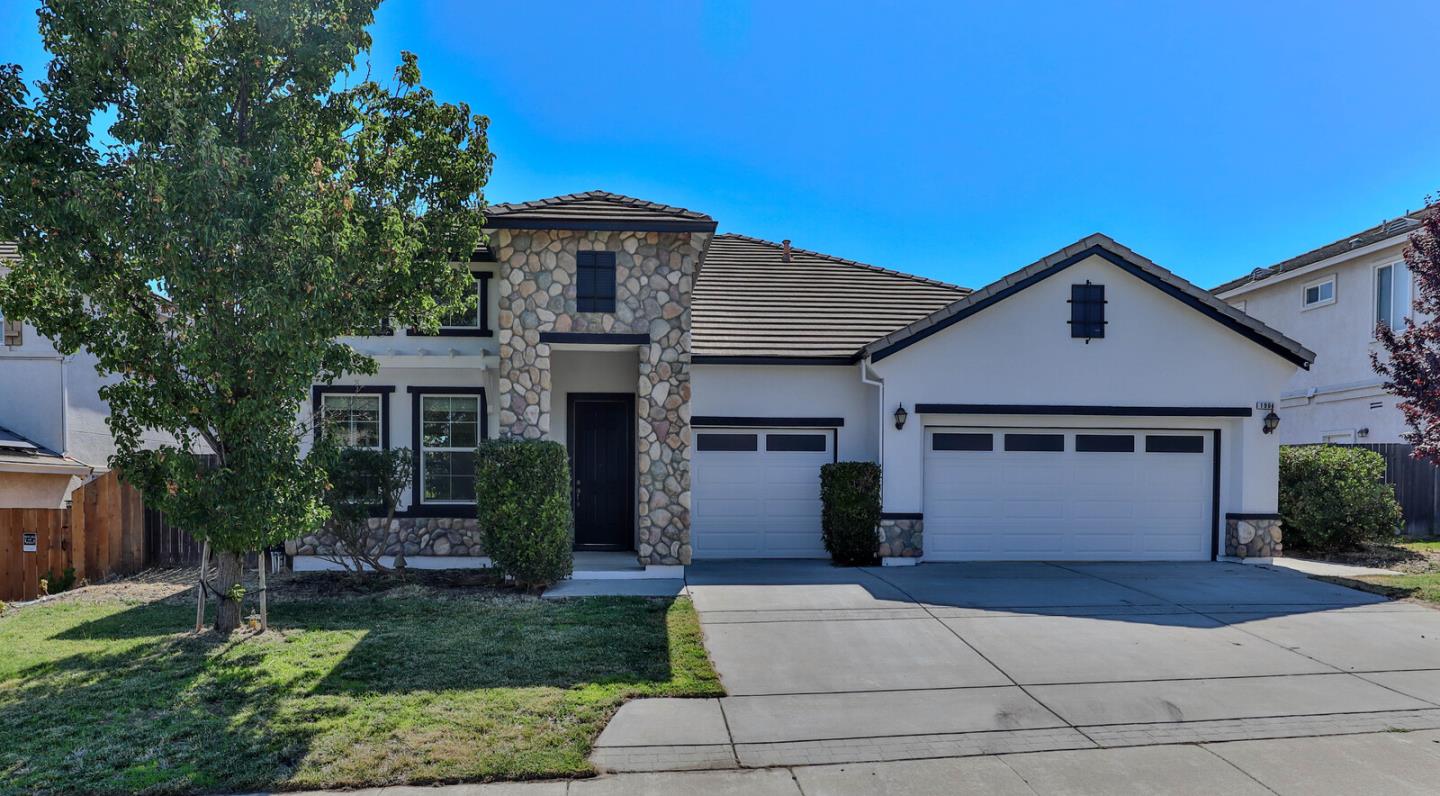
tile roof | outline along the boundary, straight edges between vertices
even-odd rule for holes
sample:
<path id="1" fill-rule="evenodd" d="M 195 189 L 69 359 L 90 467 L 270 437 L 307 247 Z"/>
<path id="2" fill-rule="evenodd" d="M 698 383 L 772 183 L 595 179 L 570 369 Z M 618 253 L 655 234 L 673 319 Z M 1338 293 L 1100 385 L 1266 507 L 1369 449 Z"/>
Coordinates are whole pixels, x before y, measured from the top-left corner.
<path id="1" fill-rule="evenodd" d="M 485 227 L 492 228 L 536 229 L 580 229 L 658 231 L 713 231 L 717 223 L 709 216 L 698 212 L 602 191 L 590 191 L 525 202 L 493 205 L 485 209 Z"/>
<path id="2" fill-rule="evenodd" d="M 863 354 L 879 359 L 897 351 L 1041 280 L 1053 272 L 1094 254 L 1100 254 L 1118 265 L 1127 264 L 1135 269 L 1136 274 L 1184 302 L 1301 366 L 1309 368 L 1316 355 L 1297 342 L 1231 306 L 1213 295 L 1104 235 L 1096 233 L 1004 277 L 933 313 L 866 345 Z"/>
<path id="3" fill-rule="evenodd" d="M 1415 231 L 1423 219 L 1440 210 L 1440 205 L 1432 205 L 1413 213 L 1408 211 L 1399 217 L 1381 223 L 1355 234 L 1304 253 L 1268 267 L 1257 268 L 1250 273 L 1222 284 L 1212 289 L 1211 293 L 1222 294 L 1243 286 L 1295 271 L 1318 262 L 1392 238 L 1399 239 L 1405 238 Z"/>
<path id="4" fill-rule="evenodd" d="M 783 244 L 727 233 L 712 240 L 692 295 L 692 352 L 697 357 L 763 357 L 855 359 L 859 349 L 867 343 L 956 301 L 969 293 L 965 288 L 811 251 L 791 248 L 791 262 L 783 262 Z"/>

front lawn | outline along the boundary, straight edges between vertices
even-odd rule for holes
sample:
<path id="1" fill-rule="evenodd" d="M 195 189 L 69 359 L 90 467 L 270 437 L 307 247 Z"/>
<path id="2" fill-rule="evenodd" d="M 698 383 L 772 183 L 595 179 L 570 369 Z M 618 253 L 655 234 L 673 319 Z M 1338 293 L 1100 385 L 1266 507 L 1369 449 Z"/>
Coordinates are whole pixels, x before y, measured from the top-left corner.
<path id="1" fill-rule="evenodd" d="M 703 647 L 697 617 L 687 599 L 599 598 L 557 602 L 486 592 L 456 593 L 406 586 L 372 594 L 286 602 L 277 590 L 269 634 L 225 641 L 186 634 L 195 610 L 182 601 L 141 603 L 70 598 L 10 611 L 0 618 L 0 794 L 179 793 L 517 779 L 586 775 L 590 744 L 619 705 L 632 696 L 716 696 L 722 691 Z"/>

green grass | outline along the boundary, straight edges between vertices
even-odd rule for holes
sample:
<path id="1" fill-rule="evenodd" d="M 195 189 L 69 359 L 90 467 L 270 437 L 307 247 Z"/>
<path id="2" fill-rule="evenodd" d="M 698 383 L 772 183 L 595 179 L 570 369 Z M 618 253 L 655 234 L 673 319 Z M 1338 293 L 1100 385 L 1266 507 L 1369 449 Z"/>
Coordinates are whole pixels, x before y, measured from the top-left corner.
<path id="1" fill-rule="evenodd" d="M 28 607 L 0 617 L 0 794 L 119 793 L 182 793 L 585 776 L 591 743 L 618 706 L 633 696 L 719 696 L 721 688 L 704 650 L 697 617 L 688 601 L 601 598 L 556 602 L 516 597 L 449 599 L 412 595 L 285 603 L 272 607 L 271 634 L 228 642 L 186 635 L 194 609 L 183 605 L 59 602 Z"/>
<path id="2" fill-rule="evenodd" d="M 1395 598 L 1410 598 L 1440 604 L 1440 573 L 1427 573 L 1423 574 L 1403 574 L 1366 576 L 1350 579 L 1366 585 L 1360 586 L 1353 582 L 1346 584 Z"/>
<path id="3" fill-rule="evenodd" d="M 1419 541 L 1401 543 L 1397 546 L 1419 552 L 1440 552 L 1440 540 L 1429 540 L 1427 541 Z"/>

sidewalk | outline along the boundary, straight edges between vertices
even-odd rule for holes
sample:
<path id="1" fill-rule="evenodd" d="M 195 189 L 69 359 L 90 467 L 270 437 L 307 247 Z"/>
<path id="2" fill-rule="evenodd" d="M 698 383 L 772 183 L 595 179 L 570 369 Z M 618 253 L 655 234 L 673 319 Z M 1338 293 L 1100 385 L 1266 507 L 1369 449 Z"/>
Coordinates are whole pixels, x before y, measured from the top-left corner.
<path id="1" fill-rule="evenodd" d="M 659 796 L 668 794 L 740 796 L 901 796 L 942 793 L 1032 796 L 1054 794 L 1225 794 L 1233 796 L 1252 794 L 1432 794 L 1440 777 L 1440 730 L 1358 735 L 1034 753 L 877 763 L 719 771 L 673 772 L 610 775 L 586 780 L 431 787 L 393 787 L 347 792 L 369 796 Z"/>

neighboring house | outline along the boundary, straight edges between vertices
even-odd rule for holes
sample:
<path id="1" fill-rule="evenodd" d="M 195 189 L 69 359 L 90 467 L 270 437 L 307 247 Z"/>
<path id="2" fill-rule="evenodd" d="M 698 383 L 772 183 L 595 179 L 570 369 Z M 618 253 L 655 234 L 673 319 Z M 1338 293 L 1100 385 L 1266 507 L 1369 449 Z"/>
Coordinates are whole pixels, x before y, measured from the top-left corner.
<path id="1" fill-rule="evenodd" d="M 34 327 L 17 319 L 0 318 L 4 336 L 0 341 L 0 427 L 35 447 L 37 455 L 58 457 L 70 465 L 87 467 L 86 476 L 75 479 L 65 493 L 87 480 L 91 469 L 96 476 L 108 471 L 108 460 L 116 448 L 106 422 L 109 412 L 98 391 L 105 381 L 95 370 L 96 359 L 85 351 L 67 356 L 60 354 L 50 340 L 38 334 Z M 0 243 L 0 277 L 8 271 L 4 264 L 16 258 L 15 244 Z M 15 493 L 0 483 L 0 508 L 20 508 L 5 502 L 4 495 Z M 4 454 L 0 449 L 0 482 L 8 479 Z M 4 439 L 0 436 L 0 448 L 4 448 Z"/>
<path id="2" fill-rule="evenodd" d="M 374 529 L 391 551 L 403 543 L 412 561 L 443 556 L 455 564 L 483 555 L 474 519 L 474 446 L 495 435 L 558 440 L 571 451 L 576 549 L 633 551 L 650 575 L 673 575 L 677 568 L 701 558 L 823 557 L 817 484 L 821 465 L 838 460 L 876 461 L 884 468 L 882 550 L 887 563 L 981 559 L 1208 559 L 1223 555 L 1266 556 L 1278 550 L 1277 437 L 1265 433 L 1263 410 L 1314 357 L 1308 349 L 1100 234 L 1089 236 L 977 292 L 776 243 L 716 232 L 716 221 L 699 213 L 599 191 L 488 208 L 488 246 L 469 263 L 482 304 L 474 317 L 457 318 L 435 337 L 404 331 L 349 340 L 379 360 L 379 373 L 315 388 L 312 411 L 327 410 L 351 443 L 416 449 L 416 483 L 393 529 Z M 324 540 L 310 536 L 295 545 L 301 567 L 325 551 Z"/>
<path id="3" fill-rule="evenodd" d="M 1283 444 L 1330 443 L 1400 443 L 1406 427 L 1395 396 L 1383 389 L 1383 379 L 1373 371 L 1370 355 L 1382 351 L 1374 333 L 1380 321 L 1402 329 L 1402 319 L 1411 313 L 1415 283 L 1402 258 L 1408 239 L 1428 211 L 1407 214 L 1216 287 L 1213 294 L 1287 335 L 1304 340 L 1319 355 L 1313 368 L 1296 372 L 1282 393 L 1276 410 L 1282 420 L 1277 434 Z"/>
<path id="4" fill-rule="evenodd" d="M 75 459 L 44 448 L 6 428 L 0 427 L 0 509 L 59 509 L 65 507 L 72 491 L 91 476 L 93 468 Z"/>

